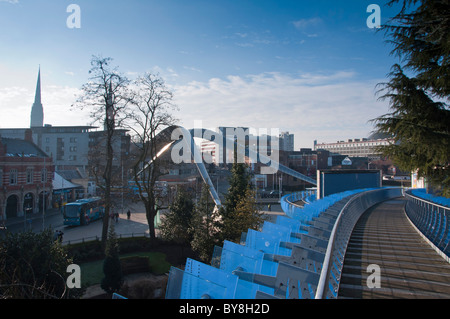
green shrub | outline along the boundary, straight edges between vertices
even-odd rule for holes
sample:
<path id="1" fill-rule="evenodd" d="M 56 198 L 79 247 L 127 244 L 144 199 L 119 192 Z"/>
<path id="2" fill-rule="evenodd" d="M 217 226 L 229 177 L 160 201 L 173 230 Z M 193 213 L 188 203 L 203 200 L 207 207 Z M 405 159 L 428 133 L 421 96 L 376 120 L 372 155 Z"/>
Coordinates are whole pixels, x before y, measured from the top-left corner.
<path id="1" fill-rule="evenodd" d="M 100 241 L 98 240 L 93 241 L 67 245 L 65 248 L 69 256 L 72 257 L 75 263 L 80 263 L 98 260 L 105 257 L 103 249 Z"/>

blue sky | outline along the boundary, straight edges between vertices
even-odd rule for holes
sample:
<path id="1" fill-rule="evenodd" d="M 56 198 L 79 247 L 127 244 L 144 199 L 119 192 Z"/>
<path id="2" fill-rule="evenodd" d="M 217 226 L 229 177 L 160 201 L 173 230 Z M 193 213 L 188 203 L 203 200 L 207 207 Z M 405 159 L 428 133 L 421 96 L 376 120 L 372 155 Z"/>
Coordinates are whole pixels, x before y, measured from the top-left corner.
<path id="1" fill-rule="evenodd" d="M 41 65 L 42 95 L 46 123 L 54 125 L 84 125 L 90 122 L 87 114 L 69 109 L 82 84 L 88 81 L 91 55 L 100 55 L 113 58 L 120 71 L 132 78 L 144 72 L 159 73 L 174 92 L 179 111 L 175 113 L 183 126 L 194 127 L 194 121 L 202 121 L 204 127 L 229 126 L 246 126 L 256 128 L 276 128 L 294 133 L 296 148 L 312 146 L 313 140 L 328 142 L 350 138 L 366 137 L 373 128 L 366 121 L 388 112 L 387 102 L 377 101 L 375 84 L 385 81 L 391 66 L 398 61 L 388 53 L 392 50 L 384 41 L 383 35 L 367 27 L 367 6 L 372 3 L 380 5 L 382 22 L 393 16 L 399 8 L 385 8 L 385 1 L 343 0 L 339 1 L 285 0 L 158 0 L 97 0 L 0 0 L 0 127 L 27 127 L 35 90 L 38 66 Z M 70 13 L 65 11 L 72 2 L 80 6 L 81 28 L 70 29 L 65 25 Z"/>

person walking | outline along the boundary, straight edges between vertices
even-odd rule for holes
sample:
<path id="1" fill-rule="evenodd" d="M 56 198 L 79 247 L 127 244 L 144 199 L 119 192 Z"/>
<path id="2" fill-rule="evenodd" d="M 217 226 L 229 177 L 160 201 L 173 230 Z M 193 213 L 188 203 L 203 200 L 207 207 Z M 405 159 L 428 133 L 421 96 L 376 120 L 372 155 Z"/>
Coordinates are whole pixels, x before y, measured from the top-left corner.
<path id="1" fill-rule="evenodd" d="M 131 213 L 129 209 L 127 212 L 127 219 L 130 220 Z"/>

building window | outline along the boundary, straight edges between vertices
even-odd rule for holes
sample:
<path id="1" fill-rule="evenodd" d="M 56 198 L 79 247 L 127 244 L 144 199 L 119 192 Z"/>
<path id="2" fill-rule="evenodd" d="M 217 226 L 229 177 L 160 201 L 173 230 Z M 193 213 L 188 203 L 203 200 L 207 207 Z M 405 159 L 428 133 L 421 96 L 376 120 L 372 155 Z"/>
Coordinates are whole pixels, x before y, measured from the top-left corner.
<path id="1" fill-rule="evenodd" d="M 16 169 L 12 169 L 11 171 L 10 169 L 9 178 L 9 184 L 12 185 L 17 185 L 17 180 L 18 174 Z"/>
<path id="2" fill-rule="evenodd" d="M 0 186 L 4 185 L 3 184 L 3 172 L 4 171 L 0 170 Z"/>
<path id="3" fill-rule="evenodd" d="M 77 143 L 77 137 L 71 137 L 70 139 L 70 143 Z"/>
<path id="4" fill-rule="evenodd" d="M 77 147 L 75 146 L 71 146 L 70 148 L 70 152 L 77 152 Z"/>
<path id="5" fill-rule="evenodd" d="M 45 168 L 41 170 L 41 181 L 42 183 L 46 183 L 47 181 L 47 168 L 46 170 Z"/>
<path id="6" fill-rule="evenodd" d="M 34 170 L 32 169 L 27 169 L 26 172 L 26 180 L 27 184 L 32 184 L 33 182 L 33 178 Z"/>

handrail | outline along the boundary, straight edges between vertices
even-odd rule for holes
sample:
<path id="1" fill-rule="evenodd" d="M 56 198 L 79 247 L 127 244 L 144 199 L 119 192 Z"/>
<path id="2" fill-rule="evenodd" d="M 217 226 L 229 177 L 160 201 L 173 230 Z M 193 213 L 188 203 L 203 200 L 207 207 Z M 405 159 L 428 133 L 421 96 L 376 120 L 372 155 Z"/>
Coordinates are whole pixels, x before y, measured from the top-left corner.
<path id="1" fill-rule="evenodd" d="M 450 208 L 412 194 L 409 190 L 405 195 L 408 200 L 405 210 L 408 218 L 411 223 L 427 242 L 446 260 L 450 263 Z"/>
<path id="2" fill-rule="evenodd" d="M 372 190 L 357 194 L 348 200 L 344 207 L 340 211 L 333 228 L 328 243 L 316 293 L 315 299 L 322 299 L 328 296 L 326 292 L 332 269 L 332 263 L 338 261 L 340 265 L 338 271 L 342 272 L 343 260 L 340 260 L 338 254 L 343 259 L 354 227 L 359 219 L 366 210 L 378 203 L 393 198 L 402 196 L 402 188 L 384 188 L 382 189 Z M 337 294 L 340 278 L 337 278 L 337 285 L 335 293 Z M 339 252 L 339 254 L 334 253 Z"/>
<path id="3" fill-rule="evenodd" d="M 304 201 L 305 198 L 312 196 L 316 194 L 316 191 L 314 190 L 307 190 L 309 191 L 305 191 L 293 193 L 286 195 L 281 198 L 281 201 L 283 201 L 287 203 L 288 205 L 292 205 L 300 208 L 304 208 L 303 207 L 295 203 L 299 201 Z"/>
<path id="4" fill-rule="evenodd" d="M 62 243 L 64 245 L 69 245 L 73 244 L 80 243 L 92 242 L 100 240 L 100 236 L 90 236 L 88 237 L 84 237 L 76 239 L 68 240 L 63 240 Z M 116 234 L 116 235 L 118 239 L 125 238 L 141 238 L 146 237 L 144 238 L 148 238 L 151 236 L 147 233 L 143 232 L 137 232 L 139 233 L 134 233 Z"/>
<path id="5" fill-rule="evenodd" d="M 411 191 L 406 191 L 408 192 L 405 192 L 406 197 L 412 197 L 416 199 L 426 203 L 429 204 L 436 206 L 440 208 L 446 209 L 449 210 L 450 208 L 450 207 L 444 206 L 435 202 L 425 199 L 411 193 L 409 192 Z"/>
<path id="6" fill-rule="evenodd" d="M 363 194 L 356 194 L 353 198 L 348 201 L 342 209 L 338 216 L 331 233 L 323 263 L 320 277 L 316 293 L 315 299 L 322 299 L 323 297 L 326 282 L 327 282 L 328 273 L 330 268 L 331 254 L 333 250 L 333 247 L 336 236 L 337 230 L 340 224 L 342 218 L 343 212 L 353 200 L 357 197 L 361 196 Z"/>
<path id="7" fill-rule="evenodd" d="M 337 298 L 346 249 L 354 227 L 361 216 L 368 208 L 382 201 L 402 196 L 402 188 L 378 188 L 376 189 L 359 189 L 331 195 L 306 206 L 298 213 L 285 211 L 287 216 L 279 216 L 276 223 L 265 223 L 260 231 L 248 230 L 240 244 L 229 243 L 225 248 L 215 248 L 212 265 L 196 262 L 195 266 L 186 267 L 184 271 L 173 268 L 170 273 L 167 291 L 172 291 L 170 296 L 174 298 L 203 298 L 206 294 L 213 298 L 225 299 L 227 291 L 234 292 L 233 298 L 239 299 L 252 298 Z M 288 198 L 284 197 L 283 205 L 288 206 Z M 272 263 L 277 263 L 278 267 L 274 268 Z M 273 292 L 265 290 L 274 288 Z M 296 216 L 291 217 L 290 213 Z"/>

